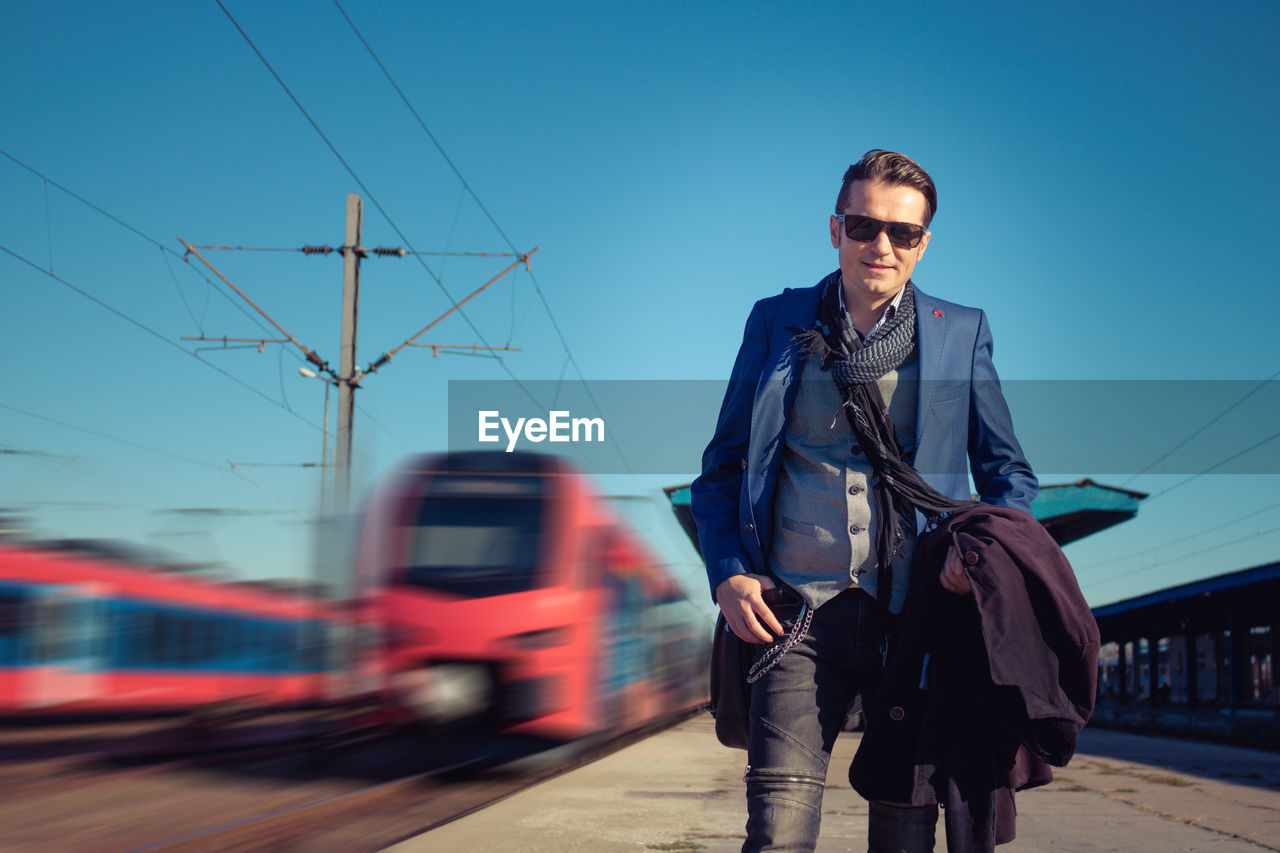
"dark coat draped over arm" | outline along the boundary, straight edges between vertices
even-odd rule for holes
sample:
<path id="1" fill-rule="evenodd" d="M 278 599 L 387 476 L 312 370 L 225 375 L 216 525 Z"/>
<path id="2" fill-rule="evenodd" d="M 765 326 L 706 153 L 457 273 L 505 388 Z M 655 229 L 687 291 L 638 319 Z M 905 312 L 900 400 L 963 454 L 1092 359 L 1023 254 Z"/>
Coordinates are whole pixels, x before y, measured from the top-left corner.
<path id="1" fill-rule="evenodd" d="M 1096 697 L 1099 632 L 1068 561 L 1044 528 L 1025 512 L 981 504 L 955 513 L 921 538 L 906 607 L 890 653 L 885 682 L 867 718 L 867 727 L 850 770 L 850 783 L 867 799 L 921 805 L 938 801 L 944 806 L 949 850 L 987 851 L 1014 838 L 1013 792 L 1053 781 L 1050 765 L 1065 766 L 1075 751 L 1078 733 L 1089 719 Z M 961 556 L 974 594 L 956 595 L 943 589 L 936 577 L 952 544 Z"/>

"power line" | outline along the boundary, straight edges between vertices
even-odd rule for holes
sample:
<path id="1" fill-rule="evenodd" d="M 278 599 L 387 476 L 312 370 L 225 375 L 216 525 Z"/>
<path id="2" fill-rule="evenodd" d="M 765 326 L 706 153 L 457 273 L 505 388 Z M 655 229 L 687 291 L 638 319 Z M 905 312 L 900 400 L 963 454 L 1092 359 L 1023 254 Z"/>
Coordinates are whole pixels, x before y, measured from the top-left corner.
<path id="1" fill-rule="evenodd" d="M 437 274 L 417 255 L 412 243 L 334 145 L 240 25 L 221 0 L 215 0 L 219 6 L 256 55 L 334 155 L 403 242 L 409 249 L 424 269 L 479 339 L 487 346 L 487 339 L 464 312 L 459 309 L 459 303 L 454 299 Z M 511 371 L 500 358 L 499 364 L 508 375 L 534 403 L 538 402 L 535 396 Z M 499 232 L 515 252 L 515 247 L 499 227 Z"/>
<path id="2" fill-rule="evenodd" d="M 407 450 L 413 450 L 413 446 L 409 444 L 370 414 L 367 409 L 357 404 L 356 409 L 360 411 L 370 422 L 382 429 L 385 433 L 396 441 Z"/>
<path id="3" fill-rule="evenodd" d="M 1266 437 L 1220 461 L 1202 471 L 1190 476 L 1170 487 L 1150 496 L 1148 500 L 1162 496 L 1198 478 L 1206 475 L 1219 468 L 1280 437 L 1280 430 Z"/>
<path id="4" fill-rule="evenodd" d="M 354 33 L 422 129 L 426 134 L 467 192 L 495 229 L 513 252 L 518 252 L 517 248 L 472 188 L 436 137 L 432 132 L 372 47 L 364 37 L 338 0 L 332 0 Z M 572 358 L 567 342 L 531 269 L 528 269 L 530 279 L 567 354 Z M 585 379 L 579 375 L 585 386 Z"/>
<path id="5" fill-rule="evenodd" d="M 1277 371 L 1270 376 L 1260 382 L 1256 386 L 1209 421 L 1193 432 L 1180 442 L 1121 484 L 1121 488 L 1153 468 L 1216 423 L 1259 391 L 1269 382 L 1280 376 L 1280 371 Z"/>
<path id="6" fill-rule="evenodd" d="M 449 300 L 454 301 L 439 279 L 438 275 L 427 266 L 416 253 L 411 243 L 399 228 L 368 187 L 342 155 L 252 40 L 221 0 L 215 0 L 219 6 L 255 54 L 333 154 L 370 201 L 384 217 L 403 242 L 413 251 L 426 272 L 439 286 Z M 472 325 L 473 331 L 479 333 Z"/>
<path id="7" fill-rule="evenodd" d="M 335 5 L 355 34 L 394 89 L 460 182 L 464 188 L 513 252 L 518 251 L 513 243 L 475 193 L 458 168 L 394 79 L 371 46 L 364 37 L 339 2 L 334 0 Z"/>
<path id="8" fill-rule="evenodd" d="M 1276 532 L 1280 532 L 1280 525 L 1266 530 L 1196 551 L 1187 553 L 1135 570 L 1106 578 L 1102 580 L 1089 582 L 1093 586 L 1098 586 L 1163 567 L 1169 564 L 1200 555 Z"/>
<path id="9" fill-rule="evenodd" d="M 201 322 L 196 317 L 190 306 L 173 270 L 168 258 L 162 250 L 161 257 L 164 262 L 174 284 L 176 290 L 193 324 L 203 336 L 203 327 Z"/>
<path id="10" fill-rule="evenodd" d="M 63 278 L 44 269 L 34 262 L 0 244 L 0 250 L 47 276 L 159 340 L 168 346 L 196 360 L 292 415 L 318 431 L 322 428 L 258 389 L 214 364 L 205 360 L 197 354 L 183 348 L 153 329 Z"/>
<path id="11" fill-rule="evenodd" d="M 1276 502 L 1246 515 L 1240 516 L 1214 526 L 1200 530 L 1182 538 L 1166 542 L 1154 547 L 1092 563 L 1078 570 L 1078 572 L 1090 570 L 1113 563 L 1119 562 L 1163 550 L 1172 546 L 1196 539 L 1214 531 L 1228 527 L 1280 507 L 1280 502 Z"/>
<path id="12" fill-rule="evenodd" d="M 226 460 L 228 464 L 234 472 L 248 480 L 286 509 L 291 509 L 288 505 L 276 495 L 268 489 L 261 483 L 246 473 L 235 463 L 230 460 Z"/>
<path id="13" fill-rule="evenodd" d="M 218 287 L 216 283 L 198 269 L 186 264 L 186 258 L 161 242 L 114 214 L 75 192 L 4 150 L 0 148 L 0 154 L 19 166 L 45 182 L 46 186 L 51 185 L 103 216 L 159 248 L 163 254 L 181 260 L 207 283 L 209 288 L 221 296 L 259 327 L 265 330 L 265 326 L 239 303 Z M 35 265 L 37 269 L 44 271 L 43 267 Z M 201 326 L 197 321 L 196 326 Z"/>
<path id="14" fill-rule="evenodd" d="M 168 249 L 163 244 L 111 213 L 43 174 L 7 152 L 0 150 L 0 155 L 4 156 L 16 164 L 56 187 L 68 195 L 132 232 L 162 249 Z"/>
<path id="15" fill-rule="evenodd" d="M 88 428 L 79 426 L 6 404 L 0 402 L 0 407 L 29 417 L 95 436 L 100 438 L 199 466 L 212 469 L 221 473 L 228 473 L 224 468 L 209 462 L 169 452 L 143 444 Z"/>
<path id="16" fill-rule="evenodd" d="M 517 248 L 465 179 L 461 172 L 422 118 L 372 47 L 361 33 L 338 0 L 333 0 L 334 4 L 372 58 L 460 182 L 466 191 L 513 252 L 518 252 Z M 531 268 L 527 268 L 529 278 L 553 328 L 587 395 L 597 412 L 604 414 L 572 355 L 569 345 Z M 498 360 L 508 374 L 534 402 L 538 402 L 531 393 L 514 375 L 502 360 Z M 628 471 L 634 475 L 628 460 L 615 444 L 615 449 Z"/>

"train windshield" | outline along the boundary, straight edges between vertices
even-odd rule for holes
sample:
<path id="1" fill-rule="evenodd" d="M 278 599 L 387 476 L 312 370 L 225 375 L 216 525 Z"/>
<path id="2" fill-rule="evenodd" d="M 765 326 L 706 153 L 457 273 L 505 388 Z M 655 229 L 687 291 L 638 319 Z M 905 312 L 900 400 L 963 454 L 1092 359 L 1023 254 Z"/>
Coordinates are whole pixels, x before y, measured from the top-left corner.
<path id="1" fill-rule="evenodd" d="M 513 497 L 460 498 L 427 497 L 422 501 L 416 524 L 411 532 L 409 559 L 403 575 L 406 584 L 468 597 L 486 597 L 530 590 L 537 585 L 537 571 L 544 503 L 542 499 Z"/>

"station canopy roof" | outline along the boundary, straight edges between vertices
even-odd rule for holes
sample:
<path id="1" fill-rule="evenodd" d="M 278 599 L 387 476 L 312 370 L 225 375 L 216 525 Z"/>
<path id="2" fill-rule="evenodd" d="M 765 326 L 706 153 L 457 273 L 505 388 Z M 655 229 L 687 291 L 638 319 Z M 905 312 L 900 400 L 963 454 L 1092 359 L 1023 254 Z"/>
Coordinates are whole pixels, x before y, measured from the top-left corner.
<path id="1" fill-rule="evenodd" d="M 1033 516 L 1044 526 L 1060 546 L 1136 517 L 1140 500 L 1148 496 L 1144 493 L 1099 484 L 1087 478 L 1070 484 L 1042 485 L 1031 507 Z M 683 528 L 698 549 L 696 527 L 691 513 L 689 484 L 664 489 Z"/>
<path id="2" fill-rule="evenodd" d="M 1273 562 L 1197 580 L 1094 608 L 1093 612 L 1105 641 L 1146 636 L 1161 637 L 1182 633 L 1229 629 L 1236 620 L 1243 626 L 1276 624 L 1280 618 L 1277 614 L 1277 604 L 1280 600 L 1280 562 Z"/>

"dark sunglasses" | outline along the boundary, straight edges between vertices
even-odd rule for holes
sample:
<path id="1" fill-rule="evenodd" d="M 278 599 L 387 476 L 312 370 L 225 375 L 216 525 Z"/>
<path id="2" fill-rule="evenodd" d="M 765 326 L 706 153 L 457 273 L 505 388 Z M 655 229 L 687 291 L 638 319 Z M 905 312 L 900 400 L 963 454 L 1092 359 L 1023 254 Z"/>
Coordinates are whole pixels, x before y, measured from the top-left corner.
<path id="1" fill-rule="evenodd" d="M 877 239 L 882 230 L 887 230 L 889 241 L 893 246 L 904 249 L 917 247 L 926 232 L 926 226 L 901 222 L 888 222 L 862 215 L 848 214 L 837 214 L 837 219 L 844 224 L 844 230 L 847 237 L 858 242 L 869 242 Z"/>

